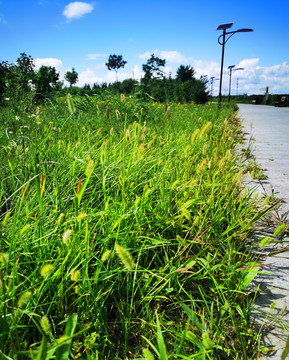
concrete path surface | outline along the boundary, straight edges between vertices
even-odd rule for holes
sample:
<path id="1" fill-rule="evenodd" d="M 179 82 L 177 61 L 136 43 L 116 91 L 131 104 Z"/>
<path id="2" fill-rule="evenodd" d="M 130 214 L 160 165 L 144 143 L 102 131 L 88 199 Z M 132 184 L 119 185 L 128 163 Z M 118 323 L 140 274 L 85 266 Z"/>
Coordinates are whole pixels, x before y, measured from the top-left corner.
<path id="1" fill-rule="evenodd" d="M 266 193 L 270 196 L 273 192 L 274 197 L 283 199 L 281 206 L 275 214 L 276 218 L 280 218 L 287 219 L 289 208 L 289 108 L 277 108 L 269 106 L 257 105 L 238 104 L 239 108 L 238 117 L 242 119 L 248 142 L 251 135 L 255 140 L 252 147 L 256 160 L 262 167 L 264 174 L 268 176 L 268 180 L 251 184 L 251 186 L 256 186 L 258 193 Z M 255 286 L 260 286 L 260 296 L 257 298 L 255 307 L 252 315 L 261 326 L 263 335 L 263 345 L 273 345 L 276 350 L 258 359 L 275 360 L 280 360 L 289 334 L 289 251 L 283 251 L 272 257 L 264 257 L 263 265 L 261 269 L 264 273 L 259 275 L 254 281 Z M 281 250 L 289 246 L 289 238 L 283 238 L 281 244 L 275 244 L 265 248 L 264 253 L 265 255 L 272 251 Z M 274 226 L 270 229 L 269 227 L 261 236 L 271 236 L 274 231 Z"/>

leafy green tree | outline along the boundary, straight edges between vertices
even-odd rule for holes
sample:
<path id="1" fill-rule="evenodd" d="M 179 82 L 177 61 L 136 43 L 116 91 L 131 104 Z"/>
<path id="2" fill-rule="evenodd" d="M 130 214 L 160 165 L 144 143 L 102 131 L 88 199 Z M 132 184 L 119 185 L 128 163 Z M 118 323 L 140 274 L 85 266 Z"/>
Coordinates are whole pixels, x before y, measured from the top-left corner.
<path id="1" fill-rule="evenodd" d="M 33 58 L 25 53 L 21 53 L 19 58 L 17 59 L 15 63 L 9 65 L 7 61 L 1 63 L 0 70 L 1 79 L 0 84 L 1 98 L 6 97 L 11 99 L 10 103 L 16 107 L 20 100 L 24 102 L 24 99 L 33 97 L 33 90 L 31 86 L 34 75 L 34 68 L 35 66 Z"/>
<path id="2" fill-rule="evenodd" d="M 122 55 L 118 55 L 112 54 L 114 55 L 110 55 L 107 63 L 104 64 L 107 66 L 108 70 L 112 70 L 113 69 L 116 73 L 116 81 L 118 84 L 118 79 L 117 74 L 119 69 L 124 67 L 127 62 L 128 61 L 123 60 L 123 56 Z"/>
<path id="3" fill-rule="evenodd" d="M 194 78 L 190 80 L 185 81 L 178 85 L 178 97 L 179 101 L 185 102 L 189 102 L 193 101 L 196 103 L 206 103 L 209 99 L 209 93 L 207 90 L 207 82 L 206 77 L 201 77 L 201 79 L 198 79 Z"/>
<path id="4" fill-rule="evenodd" d="M 78 74 L 73 67 L 71 71 L 68 70 L 65 74 L 64 77 L 64 79 L 70 83 L 70 87 L 72 87 L 78 80 Z"/>
<path id="5" fill-rule="evenodd" d="M 31 89 L 30 85 L 29 85 L 32 80 L 34 76 L 34 72 L 35 64 L 33 58 L 25 53 L 21 53 L 19 58 L 17 59 L 15 67 L 16 69 L 16 74 L 19 86 L 24 91 L 30 90 Z"/>
<path id="6" fill-rule="evenodd" d="M 193 79 L 195 72 L 195 71 L 192 66 L 186 65 L 188 66 L 181 65 L 180 66 L 177 70 L 176 75 L 177 73 L 177 79 L 182 82 Z"/>
<path id="7" fill-rule="evenodd" d="M 7 80 L 9 72 L 9 64 L 6 62 L 8 61 L 4 61 L 0 63 L 0 101 L 3 101 L 4 99 L 7 86 Z"/>
<path id="8" fill-rule="evenodd" d="M 163 78 L 164 76 L 164 72 L 159 68 L 165 66 L 166 61 L 165 59 L 161 59 L 153 54 L 152 54 L 150 58 L 148 59 L 146 64 L 142 64 L 144 65 L 142 67 L 145 74 L 144 77 L 144 81 L 145 83 L 149 83 L 153 78 L 154 76 Z"/>
<path id="9" fill-rule="evenodd" d="M 128 94 L 133 92 L 135 88 L 135 87 L 138 83 L 138 81 L 134 79 L 131 78 L 123 80 L 120 84 L 120 89 L 122 93 L 124 93 Z"/>
<path id="10" fill-rule="evenodd" d="M 36 72 L 33 80 L 32 81 L 35 87 L 35 90 L 36 94 L 35 99 L 38 101 L 42 101 L 45 99 L 51 98 L 54 94 L 57 91 L 61 89 L 62 85 L 62 84 L 59 80 L 59 73 L 57 73 L 55 68 L 50 66 L 41 66 L 37 72 Z"/>

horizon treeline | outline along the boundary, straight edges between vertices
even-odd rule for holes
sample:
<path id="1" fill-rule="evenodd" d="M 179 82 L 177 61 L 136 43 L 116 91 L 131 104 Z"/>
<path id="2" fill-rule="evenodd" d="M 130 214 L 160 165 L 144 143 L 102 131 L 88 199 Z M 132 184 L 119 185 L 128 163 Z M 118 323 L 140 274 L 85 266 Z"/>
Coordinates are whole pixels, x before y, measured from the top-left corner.
<path id="1" fill-rule="evenodd" d="M 116 73 L 116 82 L 112 83 L 95 83 L 92 85 L 86 84 L 81 87 L 77 87 L 78 75 L 75 69 L 69 70 L 64 74 L 64 79 L 70 83 L 70 87 L 65 87 L 64 82 L 60 80 L 60 75 L 54 67 L 42 65 L 39 69 L 35 69 L 35 62 L 33 58 L 25 53 L 21 53 L 19 57 L 15 62 L 11 64 L 6 61 L 0 62 L 0 102 L 5 105 L 5 99 L 20 101 L 29 97 L 35 103 L 40 103 L 48 100 L 52 100 L 54 96 L 67 94 L 68 92 L 73 95 L 87 96 L 100 95 L 103 91 L 108 91 L 114 94 L 123 93 L 126 95 L 133 95 L 142 100 L 152 100 L 162 102 L 185 102 L 206 103 L 209 99 L 209 92 L 207 88 L 208 80 L 206 76 L 203 76 L 199 79 L 195 78 L 195 70 L 189 65 L 180 65 L 174 78 L 171 73 L 167 78 L 162 70 L 167 60 L 158 58 L 153 54 L 143 66 L 144 77 L 139 81 L 133 78 L 129 78 L 119 82 L 117 76 L 117 71 L 126 64 L 121 55 L 110 55 L 107 64 L 108 70 L 114 70 Z"/>

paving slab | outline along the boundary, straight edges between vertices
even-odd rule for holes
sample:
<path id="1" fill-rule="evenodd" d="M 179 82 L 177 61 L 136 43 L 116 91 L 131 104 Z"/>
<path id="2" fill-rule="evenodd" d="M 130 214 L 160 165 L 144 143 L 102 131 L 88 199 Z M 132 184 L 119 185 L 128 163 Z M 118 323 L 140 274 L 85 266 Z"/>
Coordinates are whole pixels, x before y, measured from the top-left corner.
<path id="1" fill-rule="evenodd" d="M 238 116 L 242 120 L 247 139 L 247 143 L 254 138 L 252 149 L 255 156 L 256 160 L 262 167 L 264 174 L 268 176 L 268 180 L 260 182 L 256 182 L 250 185 L 256 187 L 256 191 L 282 199 L 282 203 L 276 214 L 276 216 L 287 220 L 289 211 L 289 108 L 280 108 L 262 105 L 258 105 L 238 104 L 239 110 Z M 270 360 L 280 360 L 289 334 L 289 252 L 285 250 L 289 245 L 289 238 L 283 238 L 282 243 L 264 248 L 264 258 L 262 269 L 264 273 L 257 276 L 254 281 L 254 285 L 259 287 L 260 291 L 260 295 L 257 299 L 252 315 L 262 329 L 263 337 L 263 344 L 267 346 L 273 345 L 275 350 L 265 355 L 259 357 L 259 359 Z M 274 232 L 274 228 L 269 228 L 264 230 L 259 236 L 270 236 Z M 274 257 L 266 257 L 266 255 L 273 251 L 279 252 Z"/>

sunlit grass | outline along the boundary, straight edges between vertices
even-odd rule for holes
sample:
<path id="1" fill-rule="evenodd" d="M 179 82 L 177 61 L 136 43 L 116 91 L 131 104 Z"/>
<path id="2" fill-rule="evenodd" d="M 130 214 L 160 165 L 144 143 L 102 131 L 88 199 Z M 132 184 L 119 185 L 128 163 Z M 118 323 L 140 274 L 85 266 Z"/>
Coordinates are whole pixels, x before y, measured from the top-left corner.
<path id="1" fill-rule="evenodd" d="M 0 275 L 1 351 L 11 357 L 27 353 L 31 349 L 47 349 L 60 337 L 75 334 L 69 345 L 71 358 L 109 359 L 140 358 L 155 358 L 249 359 L 258 341 L 250 326 L 250 303 L 244 291 L 258 268 L 248 245 L 248 235 L 259 206 L 242 184 L 242 159 L 235 149 L 242 137 L 239 123 L 229 107 L 220 109 L 213 105 L 142 103 L 132 98 L 75 98 L 58 98 L 58 103 L 47 105 L 28 113 L 22 110 L 8 109 L 1 114 L 1 268 Z"/>

